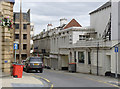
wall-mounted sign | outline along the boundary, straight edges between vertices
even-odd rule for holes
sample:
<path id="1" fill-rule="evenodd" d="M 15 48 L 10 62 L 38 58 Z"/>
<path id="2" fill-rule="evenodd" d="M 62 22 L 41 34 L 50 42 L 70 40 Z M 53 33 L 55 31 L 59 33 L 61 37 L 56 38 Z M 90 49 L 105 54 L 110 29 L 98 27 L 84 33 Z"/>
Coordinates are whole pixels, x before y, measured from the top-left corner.
<path id="1" fill-rule="evenodd" d="M 4 63 L 8 63 L 8 60 L 5 60 Z"/>

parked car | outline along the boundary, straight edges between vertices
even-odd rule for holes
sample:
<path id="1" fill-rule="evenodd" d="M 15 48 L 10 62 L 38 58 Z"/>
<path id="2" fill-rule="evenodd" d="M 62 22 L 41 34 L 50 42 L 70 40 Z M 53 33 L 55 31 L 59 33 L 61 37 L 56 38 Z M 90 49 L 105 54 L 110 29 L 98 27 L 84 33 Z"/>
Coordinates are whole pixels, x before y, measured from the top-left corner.
<path id="1" fill-rule="evenodd" d="M 39 70 L 41 74 L 43 71 L 43 65 L 42 58 L 40 57 L 29 57 L 26 59 L 25 66 L 25 71 L 28 72 L 31 70 L 36 70 L 36 72 L 39 72 Z"/>

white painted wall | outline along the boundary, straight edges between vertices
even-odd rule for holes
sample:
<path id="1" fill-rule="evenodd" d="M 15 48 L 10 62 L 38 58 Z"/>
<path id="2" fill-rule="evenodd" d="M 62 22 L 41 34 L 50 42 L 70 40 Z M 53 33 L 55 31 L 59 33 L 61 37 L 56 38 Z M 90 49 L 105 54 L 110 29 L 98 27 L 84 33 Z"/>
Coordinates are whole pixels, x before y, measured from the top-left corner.
<path id="1" fill-rule="evenodd" d="M 115 0 L 113 1 L 112 2 L 112 46 L 116 45 L 119 41 L 120 39 L 120 0 Z M 112 73 L 115 73 L 116 70 L 116 54 L 114 51 L 114 47 L 111 51 L 111 60 L 112 58 L 111 63 L 111 67 Z M 118 63 L 117 65 L 118 65 L 118 67 L 117 69 L 119 69 L 119 66 L 120 62 L 119 64 L 120 61 L 118 61 L 117 62 Z M 119 73 L 120 75 L 120 70 Z"/>
<path id="2" fill-rule="evenodd" d="M 84 35 L 85 32 L 79 31 L 73 31 L 73 44 L 77 42 L 79 39 L 79 35 Z"/>
<path id="3" fill-rule="evenodd" d="M 107 25 L 110 18 L 111 7 L 108 8 L 104 9 L 100 11 L 90 15 L 90 26 L 96 30 L 96 32 L 98 32 L 97 36 L 98 34 L 98 37 L 100 33 L 101 35 L 102 36 L 105 29 Z"/>
<path id="4" fill-rule="evenodd" d="M 112 2 L 112 25 L 111 23 L 112 29 L 112 40 L 118 40 L 118 23 L 119 25 L 118 20 L 118 15 L 119 17 L 118 12 L 118 2 Z"/>

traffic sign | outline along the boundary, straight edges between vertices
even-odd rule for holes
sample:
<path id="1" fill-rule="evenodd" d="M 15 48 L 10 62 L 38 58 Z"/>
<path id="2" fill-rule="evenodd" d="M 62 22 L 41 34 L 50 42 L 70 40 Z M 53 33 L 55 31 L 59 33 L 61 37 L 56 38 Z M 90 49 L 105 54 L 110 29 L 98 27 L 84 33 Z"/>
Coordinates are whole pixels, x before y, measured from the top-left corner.
<path id="1" fill-rule="evenodd" d="M 14 49 L 17 50 L 18 48 L 18 44 L 16 43 L 14 43 Z"/>
<path id="2" fill-rule="evenodd" d="M 115 51 L 117 54 L 118 50 L 118 47 L 115 47 Z"/>

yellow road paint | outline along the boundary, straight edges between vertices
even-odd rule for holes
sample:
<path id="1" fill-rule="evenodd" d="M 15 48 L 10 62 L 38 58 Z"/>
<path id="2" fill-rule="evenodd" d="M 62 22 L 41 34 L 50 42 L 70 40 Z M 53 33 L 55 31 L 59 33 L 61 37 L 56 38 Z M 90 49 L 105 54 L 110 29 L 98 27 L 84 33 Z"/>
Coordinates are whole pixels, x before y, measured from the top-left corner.
<path id="1" fill-rule="evenodd" d="M 33 74 L 32 75 L 34 76 L 42 79 L 48 82 L 49 84 L 50 82 L 51 81 L 47 79 L 37 75 Z M 51 89 L 53 88 L 53 83 L 50 88 Z"/>
<path id="2" fill-rule="evenodd" d="M 50 83 L 50 81 L 48 79 L 44 78 L 43 79 Z"/>
<path id="3" fill-rule="evenodd" d="M 50 89 L 53 89 L 53 84 L 52 84 Z"/>

